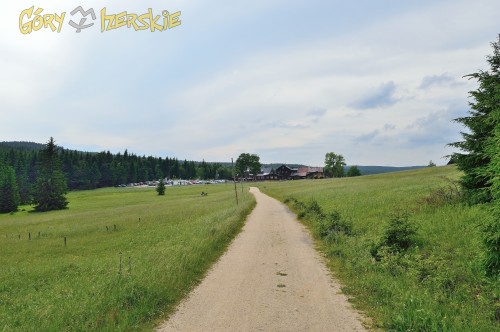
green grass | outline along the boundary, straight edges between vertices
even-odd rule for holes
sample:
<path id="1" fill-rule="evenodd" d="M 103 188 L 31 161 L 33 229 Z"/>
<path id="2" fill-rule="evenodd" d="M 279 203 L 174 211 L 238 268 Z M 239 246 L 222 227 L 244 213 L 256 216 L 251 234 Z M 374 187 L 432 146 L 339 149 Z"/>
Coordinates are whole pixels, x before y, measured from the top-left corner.
<path id="1" fill-rule="evenodd" d="M 0 215 L 0 331 L 34 331 L 149 330 L 174 310 L 175 306 L 202 278 L 208 269 L 224 251 L 229 243 L 240 230 L 255 201 L 247 190 L 239 191 L 240 204 L 236 208 L 233 185 L 220 185 L 167 188 L 166 196 L 157 196 L 154 189 L 122 188 L 68 193 L 69 209 L 43 213 L 30 213 L 30 208 L 12 215 Z M 200 196 L 201 191 L 208 192 L 208 196 Z M 64 246 L 64 236 L 68 242 Z"/>
<path id="2" fill-rule="evenodd" d="M 480 227 L 489 216 L 489 206 L 466 206 L 459 203 L 445 203 L 436 198 L 437 189 L 449 186 L 450 180 L 459 179 L 460 173 L 452 166 L 351 178 L 260 183 L 259 187 L 264 192 L 288 203 L 292 210 L 303 216 L 303 223 L 309 227 L 317 239 L 318 247 L 326 256 L 329 266 L 344 286 L 344 291 L 351 296 L 355 306 L 373 318 L 373 327 L 394 331 L 500 331 L 500 281 L 485 278 L 481 266 L 483 252 Z M 374 258 L 369 250 L 380 243 L 391 217 L 409 212 L 409 221 L 418 227 L 413 246 L 401 253 L 382 252 L 380 260 Z M 322 237 L 328 229 L 325 225 L 325 218 L 318 217 L 318 205 L 323 214 L 328 215 L 335 211 L 339 212 L 344 224 L 353 227 L 346 233 L 339 232 L 332 236 Z"/>

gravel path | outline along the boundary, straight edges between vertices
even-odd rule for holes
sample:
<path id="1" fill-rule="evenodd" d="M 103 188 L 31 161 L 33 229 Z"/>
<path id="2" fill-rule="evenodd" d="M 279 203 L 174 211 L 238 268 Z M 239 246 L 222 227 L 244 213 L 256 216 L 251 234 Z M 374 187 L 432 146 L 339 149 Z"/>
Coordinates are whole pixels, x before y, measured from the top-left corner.
<path id="1" fill-rule="evenodd" d="M 362 317 L 352 309 L 347 299 L 341 292 L 338 283 L 333 280 L 322 259 L 315 250 L 311 237 L 304 226 L 300 224 L 286 206 L 274 199 L 262 193 L 256 188 L 250 188 L 257 200 L 256 207 L 249 217 L 242 231 L 230 246 L 228 250 L 215 265 L 202 282 L 179 307 L 177 312 L 159 327 L 157 331 L 313 331 L 366 331 L 361 322 Z"/>

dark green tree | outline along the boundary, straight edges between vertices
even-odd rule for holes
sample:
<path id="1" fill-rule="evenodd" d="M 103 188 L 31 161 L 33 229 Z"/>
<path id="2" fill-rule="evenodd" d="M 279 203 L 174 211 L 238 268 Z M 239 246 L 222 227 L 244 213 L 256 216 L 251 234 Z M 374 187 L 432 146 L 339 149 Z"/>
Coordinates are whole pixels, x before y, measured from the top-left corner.
<path id="1" fill-rule="evenodd" d="M 16 168 L 16 175 L 17 183 L 19 191 L 20 199 L 20 204 L 29 204 L 31 200 L 30 194 L 31 192 L 31 186 L 29 180 L 29 175 L 28 171 L 29 165 L 27 160 L 24 156 L 20 156 L 17 161 Z"/>
<path id="2" fill-rule="evenodd" d="M 492 179 L 491 193 L 494 201 L 493 208 L 493 216 L 486 224 L 484 230 L 484 242 L 486 249 L 486 253 L 484 263 L 487 275 L 492 276 L 496 276 L 500 275 L 500 126 L 498 121 L 495 132 L 495 135 L 489 145 L 487 150 L 491 157 L 491 161 L 488 168 Z M 495 117 L 500 118 L 500 112 L 497 112 Z"/>
<path id="3" fill-rule="evenodd" d="M 244 177 L 248 174 L 253 174 L 254 179 L 261 170 L 262 166 L 260 162 L 260 158 L 258 155 L 254 154 L 243 153 L 237 158 L 235 166 L 236 170 L 240 177 Z"/>
<path id="4" fill-rule="evenodd" d="M 159 164 L 158 163 L 155 167 L 155 177 L 156 179 L 160 179 L 164 178 L 164 177 L 163 173 Z"/>
<path id="5" fill-rule="evenodd" d="M 480 203 L 494 200 L 492 218 L 486 221 L 483 229 L 484 233 L 483 242 L 486 248 L 484 263 L 486 274 L 490 276 L 500 276 L 500 34 L 496 42 L 491 43 L 493 54 L 486 57 L 490 67 L 490 71 L 482 71 L 466 76 L 479 82 L 479 89 L 469 92 L 474 101 L 470 105 L 469 117 L 454 119 L 468 128 L 468 133 L 462 133 L 464 141 L 449 144 L 460 149 L 466 153 L 455 153 L 452 157 L 455 162 L 464 173 L 461 179 L 462 188 L 469 203 Z"/>
<path id="6" fill-rule="evenodd" d="M 350 167 L 347 173 L 347 176 L 350 177 L 360 176 L 362 175 L 359 169 L 356 165 Z"/>
<path id="7" fill-rule="evenodd" d="M 18 211 L 17 210 L 20 203 L 20 197 L 18 188 L 14 169 L 10 166 L 0 166 L 0 213 L 5 213 Z"/>
<path id="8" fill-rule="evenodd" d="M 500 276 L 500 110 L 497 108 L 492 115 L 496 124 L 494 131 L 494 136 L 488 140 L 487 145 L 486 152 L 490 158 L 490 162 L 487 167 L 487 175 L 490 179 L 491 187 L 491 191 L 493 202 L 493 211 L 492 218 L 486 222 L 484 229 L 484 236 L 483 240 L 486 250 L 484 262 L 485 269 L 488 276 Z"/>
<path id="9" fill-rule="evenodd" d="M 468 93 L 475 100 L 469 103 L 471 109 L 468 116 L 455 119 L 455 121 L 467 127 L 468 131 L 461 133 L 464 140 L 460 142 L 451 143 L 450 145 L 463 151 L 465 153 L 454 153 L 452 157 L 458 168 L 464 172 L 464 174 L 461 179 L 461 183 L 465 196 L 469 203 L 478 203 L 491 201 L 492 197 L 491 189 L 492 181 L 489 165 L 491 161 L 491 156 L 486 150 L 487 145 L 492 139 L 494 135 L 494 131 L 500 120 L 493 115 L 500 112 L 500 34 L 498 40 L 492 43 L 493 51 L 492 55 L 487 56 L 487 60 L 490 66 L 490 71 L 481 71 L 465 76 L 470 79 L 474 79 L 478 81 L 480 87 L 476 90 Z"/>
<path id="10" fill-rule="evenodd" d="M 51 137 L 46 146 L 41 152 L 40 157 L 40 161 L 38 165 L 37 178 L 33 194 L 33 202 L 36 211 L 45 211 L 65 209 L 68 203 L 65 195 L 67 192 L 67 182 L 63 170 L 62 162 L 59 158 L 57 148 L 53 138 Z"/>
<path id="11" fill-rule="evenodd" d="M 165 185 L 164 180 L 165 179 L 161 178 L 156 188 L 156 190 L 159 196 L 165 195 L 166 188 Z"/>
<path id="12" fill-rule="evenodd" d="M 97 186 L 101 178 L 101 173 L 98 166 L 97 167 L 97 163 L 94 161 L 88 172 L 88 175 L 91 189 L 95 189 Z"/>
<path id="13" fill-rule="evenodd" d="M 328 152 L 325 156 L 325 175 L 331 177 L 343 177 L 345 176 L 344 171 L 344 166 L 346 166 L 345 160 L 343 156 L 339 154 L 338 155 L 333 152 Z"/>

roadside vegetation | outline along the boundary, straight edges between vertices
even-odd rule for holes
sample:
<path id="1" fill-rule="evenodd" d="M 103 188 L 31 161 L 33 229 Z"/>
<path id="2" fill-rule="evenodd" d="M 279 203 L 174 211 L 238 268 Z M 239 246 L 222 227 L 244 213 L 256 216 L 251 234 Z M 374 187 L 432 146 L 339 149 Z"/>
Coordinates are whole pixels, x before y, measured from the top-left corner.
<path id="1" fill-rule="evenodd" d="M 482 263 L 485 254 L 483 240 L 483 228 L 489 219 L 491 203 L 472 205 L 463 204 L 460 186 L 456 184 L 462 174 L 454 166 L 425 168 L 420 170 L 349 178 L 260 183 L 259 187 L 264 192 L 288 204 L 315 236 L 319 248 L 325 255 L 329 266 L 344 286 L 344 292 L 351 296 L 356 307 L 372 317 L 375 327 L 397 331 L 492 331 L 500 329 L 500 283 L 497 279 L 486 276 Z"/>
<path id="2" fill-rule="evenodd" d="M 164 196 L 156 195 L 155 188 L 113 188 L 68 193 L 69 209 L 42 213 L 32 213 L 32 206 L 20 206 L 17 213 L 0 215 L 0 331 L 79 331 L 102 330 L 123 331 L 151 329 L 171 312 L 175 306 L 203 277 L 210 266 L 217 260 L 240 229 L 255 203 L 253 196 L 238 187 L 239 205 L 235 202 L 233 185 L 228 184 L 183 186 L 168 188 Z M 200 195 L 202 189 L 207 195 Z"/>

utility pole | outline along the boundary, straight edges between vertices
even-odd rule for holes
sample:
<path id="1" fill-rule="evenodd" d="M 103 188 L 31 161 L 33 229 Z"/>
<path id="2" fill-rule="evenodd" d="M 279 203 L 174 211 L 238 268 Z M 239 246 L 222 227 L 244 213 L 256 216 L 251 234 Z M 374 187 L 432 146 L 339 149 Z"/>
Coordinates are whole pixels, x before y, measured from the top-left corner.
<path id="1" fill-rule="evenodd" d="M 233 171 L 233 179 L 235 191 L 236 202 L 238 206 L 238 197 L 236 183 L 236 175 L 234 165 L 233 158 L 231 158 L 232 165 Z"/>

